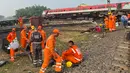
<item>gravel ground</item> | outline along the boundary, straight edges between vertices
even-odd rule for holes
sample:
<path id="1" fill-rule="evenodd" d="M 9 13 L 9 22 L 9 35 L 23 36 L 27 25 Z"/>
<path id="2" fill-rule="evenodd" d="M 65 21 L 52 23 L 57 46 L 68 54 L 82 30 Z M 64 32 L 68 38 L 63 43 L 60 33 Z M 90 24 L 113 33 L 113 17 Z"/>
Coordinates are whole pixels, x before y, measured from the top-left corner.
<path id="1" fill-rule="evenodd" d="M 91 34 L 91 39 L 90 37 L 89 41 L 82 41 L 83 43 L 81 49 L 82 47 L 82 52 L 86 53 L 84 52 L 87 50 L 89 54 L 88 56 L 88 59 L 86 61 L 82 62 L 80 66 L 79 67 L 75 67 L 72 69 L 70 69 L 67 71 L 63 73 L 109 73 L 109 70 L 111 70 L 112 64 L 114 57 L 116 48 L 122 40 L 123 38 L 124 40 L 124 37 L 125 31 L 123 30 L 114 32 L 110 33 L 107 33 L 105 38 L 101 38 L 97 36 L 99 35 L 96 36 L 93 34 L 94 37 L 93 38 Z"/>

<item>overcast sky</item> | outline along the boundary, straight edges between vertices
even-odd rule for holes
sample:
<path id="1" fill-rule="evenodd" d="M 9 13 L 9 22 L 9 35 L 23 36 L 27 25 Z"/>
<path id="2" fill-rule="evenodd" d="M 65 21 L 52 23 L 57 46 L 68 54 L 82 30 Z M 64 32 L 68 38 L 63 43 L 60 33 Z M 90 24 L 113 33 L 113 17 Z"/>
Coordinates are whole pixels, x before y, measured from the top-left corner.
<path id="1" fill-rule="evenodd" d="M 88 4 L 89 5 L 102 4 L 106 3 L 106 0 L 0 0 L 0 15 L 9 16 L 11 16 L 15 14 L 15 10 L 20 9 L 18 8 L 23 8 L 28 6 L 37 5 L 43 5 L 48 7 L 52 9 L 58 8 L 71 7 L 75 7 L 82 3 Z M 128 2 L 129 1 L 130 3 L 130 0 L 111 0 L 111 2 L 123 2 L 127 1 Z"/>

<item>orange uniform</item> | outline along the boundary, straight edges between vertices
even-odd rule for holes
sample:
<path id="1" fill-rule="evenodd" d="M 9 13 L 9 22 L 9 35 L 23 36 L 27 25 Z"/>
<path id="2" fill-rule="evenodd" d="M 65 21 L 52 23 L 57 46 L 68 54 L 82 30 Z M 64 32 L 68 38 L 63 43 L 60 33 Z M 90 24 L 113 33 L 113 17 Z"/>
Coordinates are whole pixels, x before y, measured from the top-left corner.
<path id="1" fill-rule="evenodd" d="M 31 36 L 34 30 L 29 30 L 28 37 L 29 41 L 31 38 Z M 32 47 L 32 43 L 31 42 L 30 49 L 31 54 L 33 51 Z"/>
<path id="2" fill-rule="evenodd" d="M 109 30 L 112 31 L 114 26 L 115 26 L 115 17 L 113 15 L 109 15 Z"/>
<path id="3" fill-rule="evenodd" d="M 130 19 L 130 14 L 128 14 L 128 19 Z"/>
<path id="4" fill-rule="evenodd" d="M 21 16 L 18 20 L 19 22 L 20 27 L 22 28 L 23 24 L 23 20 Z"/>
<path id="5" fill-rule="evenodd" d="M 104 21 L 105 23 L 106 28 L 108 29 L 109 27 L 109 21 L 108 17 L 105 17 Z"/>
<path id="6" fill-rule="evenodd" d="M 62 59 L 64 60 L 71 61 L 73 63 L 77 63 L 81 62 L 83 57 L 79 49 L 76 45 L 74 45 L 67 50 L 62 53 Z"/>
<path id="7" fill-rule="evenodd" d="M 16 37 L 16 32 L 10 32 L 7 37 L 7 40 L 11 43 Z M 9 60 L 14 61 L 14 58 L 15 52 L 13 48 L 10 48 L 10 55 L 11 59 Z"/>
<path id="8" fill-rule="evenodd" d="M 28 39 L 32 38 L 31 37 L 31 33 L 32 34 L 34 30 L 29 30 L 28 35 Z"/>
<path id="9" fill-rule="evenodd" d="M 116 20 L 117 18 L 114 14 L 113 17 L 113 25 L 112 30 L 116 30 Z"/>
<path id="10" fill-rule="evenodd" d="M 46 40 L 46 32 L 43 30 L 39 30 L 40 35 L 41 34 L 43 39 L 42 43 L 42 47 L 44 50 L 44 43 Z"/>
<path id="11" fill-rule="evenodd" d="M 24 28 L 21 32 L 21 38 L 20 43 L 21 41 L 21 47 L 24 48 L 25 48 L 28 40 L 26 33 L 26 30 Z"/>
<path id="12" fill-rule="evenodd" d="M 61 67 L 62 59 L 54 50 L 56 42 L 55 36 L 53 34 L 51 35 L 50 35 L 46 42 L 46 45 L 44 51 L 44 61 L 41 68 L 39 73 L 45 73 L 46 68 L 49 64 L 50 60 L 53 58 L 56 62 L 55 70 L 56 72 L 60 72 L 61 71 Z"/>

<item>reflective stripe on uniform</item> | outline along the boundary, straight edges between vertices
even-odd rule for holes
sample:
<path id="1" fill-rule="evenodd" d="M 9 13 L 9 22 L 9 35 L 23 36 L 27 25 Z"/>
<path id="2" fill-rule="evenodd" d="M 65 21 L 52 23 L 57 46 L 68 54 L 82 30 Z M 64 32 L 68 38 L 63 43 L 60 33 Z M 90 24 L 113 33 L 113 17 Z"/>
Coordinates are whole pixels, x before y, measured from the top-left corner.
<path id="1" fill-rule="evenodd" d="M 12 60 L 14 57 L 11 57 Z"/>
<path id="2" fill-rule="evenodd" d="M 61 68 L 61 66 L 56 66 L 58 65 L 54 66 L 57 68 Z"/>
<path id="3" fill-rule="evenodd" d="M 76 53 L 73 48 L 72 47 L 72 51 L 75 53 Z"/>
<path id="4" fill-rule="evenodd" d="M 79 59 L 75 57 L 74 57 L 77 61 L 81 61 L 83 59 Z"/>
<path id="5" fill-rule="evenodd" d="M 56 65 L 60 65 L 62 64 L 57 62 Z"/>

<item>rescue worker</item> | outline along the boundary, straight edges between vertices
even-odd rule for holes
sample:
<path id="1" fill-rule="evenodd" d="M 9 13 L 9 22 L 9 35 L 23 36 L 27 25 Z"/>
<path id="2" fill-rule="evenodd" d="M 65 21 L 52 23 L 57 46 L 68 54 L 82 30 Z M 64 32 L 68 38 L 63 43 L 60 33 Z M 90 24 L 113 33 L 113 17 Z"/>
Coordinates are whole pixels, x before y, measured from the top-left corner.
<path id="1" fill-rule="evenodd" d="M 62 68 L 61 70 L 62 60 L 62 58 L 56 53 L 54 49 L 56 44 L 56 37 L 58 37 L 60 33 L 61 32 L 57 29 L 54 29 L 53 32 L 48 38 L 46 42 L 46 45 L 44 51 L 44 61 L 41 68 L 39 73 L 45 73 L 46 69 L 49 64 L 49 63 L 52 58 L 56 61 L 55 70 L 57 72 L 61 72 Z"/>
<path id="2" fill-rule="evenodd" d="M 42 36 L 43 39 L 42 44 L 42 49 L 44 49 L 44 44 L 46 40 L 46 33 L 43 29 L 42 31 L 42 26 L 38 26 L 38 30 Z"/>
<path id="3" fill-rule="evenodd" d="M 112 30 L 115 31 L 116 29 L 116 23 L 117 17 L 114 15 L 112 16 L 113 20 L 113 25 Z"/>
<path id="4" fill-rule="evenodd" d="M 28 39 L 32 38 L 31 37 L 32 32 L 36 29 L 35 28 L 34 26 L 31 26 L 31 28 L 28 33 Z"/>
<path id="5" fill-rule="evenodd" d="M 126 27 L 127 29 L 128 23 L 128 18 L 125 14 L 121 16 L 121 21 L 125 29 Z"/>
<path id="6" fill-rule="evenodd" d="M 23 26 L 23 21 L 22 17 L 19 17 L 18 21 L 19 23 L 21 29 Z"/>
<path id="7" fill-rule="evenodd" d="M 43 38 L 42 40 L 42 36 L 36 29 L 33 33 L 32 31 L 31 38 L 30 42 L 32 43 L 33 52 L 32 56 L 33 54 L 33 63 L 36 68 L 39 64 L 41 67 L 42 63 L 42 49 L 41 45 Z"/>
<path id="8" fill-rule="evenodd" d="M 83 58 L 82 54 L 80 50 L 77 45 L 75 45 L 73 41 L 69 41 L 68 43 L 69 47 L 69 49 L 63 52 L 62 55 L 62 59 L 66 61 L 70 61 L 74 64 L 77 64 L 81 62 Z"/>
<path id="9" fill-rule="evenodd" d="M 113 29 L 113 28 L 115 24 L 113 23 L 115 23 L 115 19 L 112 13 L 108 13 L 109 15 L 109 31 L 111 32 L 116 29 Z"/>
<path id="10" fill-rule="evenodd" d="M 9 42 L 9 43 L 13 42 L 13 41 L 16 37 L 16 29 L 14 28 L 12 28 L 12 32 L 9 33 L 7 37 L 7 39 Z M 10 48 L 10 61 L 13 62 L 14 60 L 15 50 L 12 48 Z"/>
<path id="11" fill-rule="evenodd" d="M 29 44 L 29 39 L 27 37 L 27 27 L 25 25 L 23 29 L 21 32 L 21 37 L 20 41 L 21 45 L 21 48 L 25 49 L 27 44 L 28 42 Z"/>
<path id="12" fill-rule="evenodd" d="M 130 12 L 128 15 L 128 20 L 130 20 Z"/>
<path id="13" fill-rule="evenodd" d="M 109 20 L 107 16 L 106 15 L 104 20 L 105 24 L 105 28 L 108 29 L 109 29 Z"/>
<path id="14" fill-rule="evenodd" d="M 29 41 L 31 38 L 31 36 L 33 32 L 35 29 L 34 25 L 33 27 L 32 25 L 31 28 L 28 33 L 28 37 Z M 32 43 L 30 42 L 30 50 L 31 54 L 33 54 Z"/>

